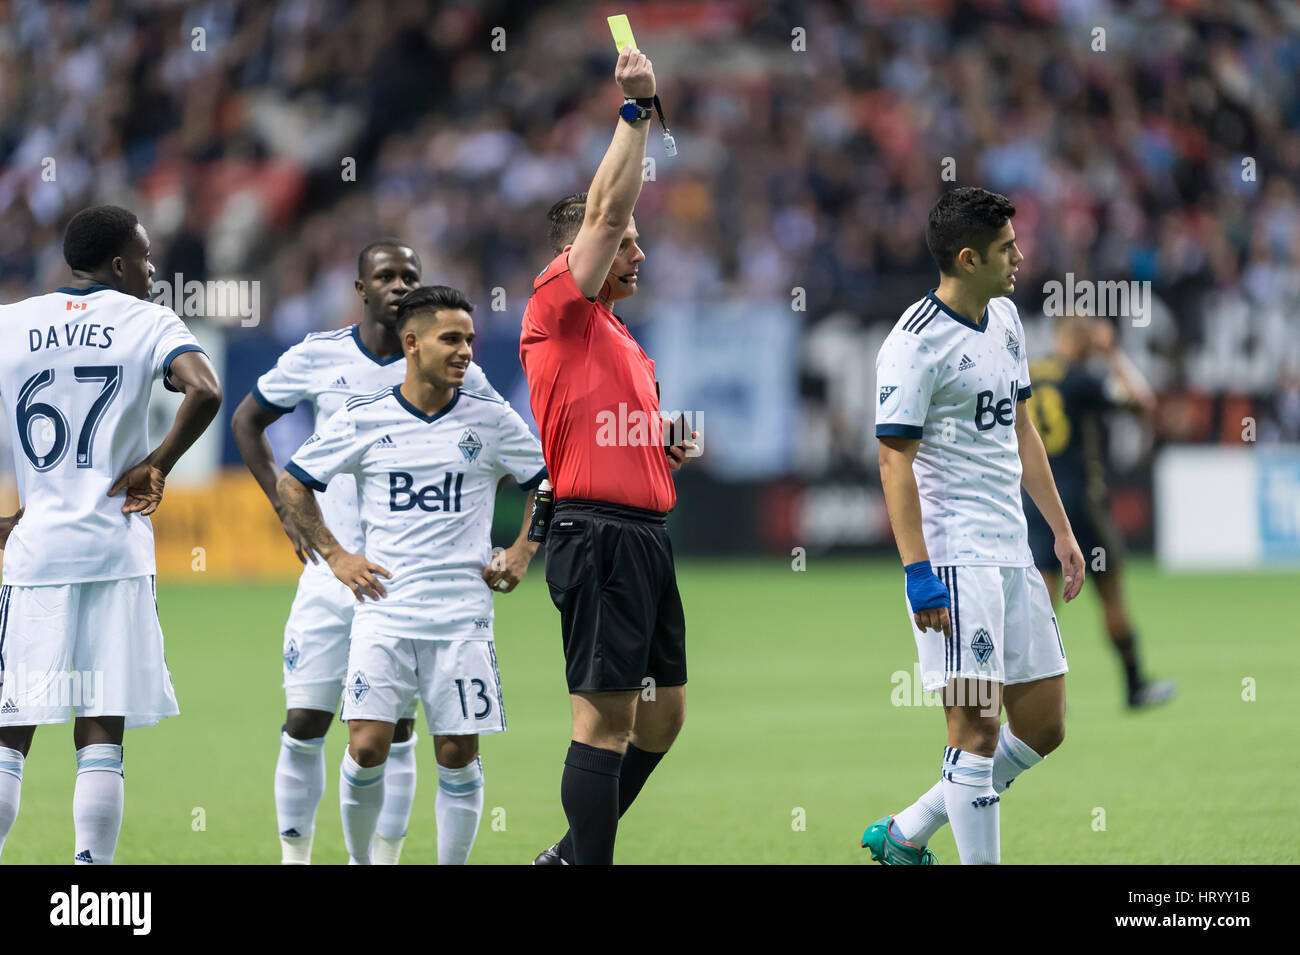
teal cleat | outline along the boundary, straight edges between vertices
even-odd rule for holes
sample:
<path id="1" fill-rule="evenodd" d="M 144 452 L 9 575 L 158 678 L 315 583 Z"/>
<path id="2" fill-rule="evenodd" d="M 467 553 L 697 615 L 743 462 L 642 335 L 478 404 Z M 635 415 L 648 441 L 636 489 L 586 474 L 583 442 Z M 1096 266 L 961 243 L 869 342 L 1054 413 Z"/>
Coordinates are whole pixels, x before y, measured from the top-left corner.
<path id="1" fill-rule="evenodd" d="M 933 852 L 927 848 L 915 846 L 897 839 L 891 831 L 892 816 L 886 816 L 873 823 L 863 834 L 861 845 L 870 850 L 873 860 L 883 865 L 938 865 L 939 863 Z"/>

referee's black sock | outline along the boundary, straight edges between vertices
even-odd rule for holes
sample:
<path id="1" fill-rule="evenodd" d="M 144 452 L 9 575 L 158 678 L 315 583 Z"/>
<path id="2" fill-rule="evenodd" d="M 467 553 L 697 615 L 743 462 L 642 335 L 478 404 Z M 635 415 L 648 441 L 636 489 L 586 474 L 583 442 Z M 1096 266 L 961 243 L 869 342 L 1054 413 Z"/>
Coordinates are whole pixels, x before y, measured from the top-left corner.
<path id="1" fill-rule="evenodd" d="M 640 792 L 648 778 L 665 754 L 645 751 L 629 743 L 626 753 L 623 757 L 619 779 L 618 815 L 620 819 L 627 810 Z M 572 863 L 574 856 L 574 849 L 572 829 L 561 839 L 557 850 L 564 861 Z"/>
<path id="2" fill-rule="evenodd" d="M 574 864 L 612 864 L 619 812 L 619 777 L 623 757 L 617 752 L 596 748 L 572 740 L 566 757 L 561 786 L 561 800 L 573 837 L 573 852 L 570 861 Z"/>
<path id="3" fill-rule="evenodd" d="M 1136 634 L 1131 630 L 1112 640 L 1123 665 L 1128 698 L 1132 701 L 1142 686 L 1142 680 L 1140 674 Z"/>

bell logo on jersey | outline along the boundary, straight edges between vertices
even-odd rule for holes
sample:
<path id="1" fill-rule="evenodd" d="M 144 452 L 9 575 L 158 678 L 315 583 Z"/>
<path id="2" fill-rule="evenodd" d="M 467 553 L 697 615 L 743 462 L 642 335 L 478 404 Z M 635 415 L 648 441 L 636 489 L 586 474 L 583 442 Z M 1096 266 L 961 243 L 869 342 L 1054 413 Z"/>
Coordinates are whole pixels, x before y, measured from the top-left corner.
<path id="1" fill-rule="evenodd" d="M 433 484 L 418 490 L 413 489 L 414 477 L 408 472 L 390 472 L 390 510 L 398 512 L 411 510 L 418 505 L 421 510 L 429 512 L 461 512 L 461 495 L 464 472 L 446 472 L 441 486 Z"/>
<path id="2" fill-rule="evenodd" d="M 979 392 L 977 396 L 977 404 L 975 416 L 975 423 L 978 430 L 983 431 L 991 430 L 997 423 L 1007 427 L 1014 423 L 1015 396 L 1018 392 L 1018 383 L 1013 381 L 1011 385 L 1011 397 L 1001 399 L 994 403 L 994 392 L 990 390 Z"/>

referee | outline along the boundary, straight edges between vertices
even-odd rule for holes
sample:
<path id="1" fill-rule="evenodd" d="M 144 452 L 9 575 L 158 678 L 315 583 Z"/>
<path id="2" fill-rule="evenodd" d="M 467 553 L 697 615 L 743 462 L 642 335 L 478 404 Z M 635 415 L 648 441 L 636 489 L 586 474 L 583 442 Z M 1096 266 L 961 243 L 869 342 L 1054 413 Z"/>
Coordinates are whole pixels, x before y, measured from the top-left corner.
<path id="1" fill-rule="evenodd" d="M 680 731 L 684 718 L 685 624 L 665 518 L 677 500 L 669 470 L 678 470 L 696 446 L 687 438 L 672 446 L 663 440 L 654 365 L 609 306 L 636 293 L 638 264 L 644 260 L 632 215 L 641 187 L 650 111 L 656 88 L 651 61 L 628 46 L 619 55 L 614 77 L 625 97 L 614 136 L 587 193 L 566 197 L 549 210 L 549 236 L 555 257 L 537 278 L 522 320 L 520 354 L 556 500 L 546 546 L 546 577 L 552 599 L 560 613 L 573 727 L 561 783 L 561 800 L 571 830 L 536 858 L 535 864 L 612 864 L 618 822 Z M 611 413 L 616 420 L 655 422 L 652 435 L 644 427 L 600 428 Z M 610 431 L 626 432 L 627 440 L 610 439 Z"/>

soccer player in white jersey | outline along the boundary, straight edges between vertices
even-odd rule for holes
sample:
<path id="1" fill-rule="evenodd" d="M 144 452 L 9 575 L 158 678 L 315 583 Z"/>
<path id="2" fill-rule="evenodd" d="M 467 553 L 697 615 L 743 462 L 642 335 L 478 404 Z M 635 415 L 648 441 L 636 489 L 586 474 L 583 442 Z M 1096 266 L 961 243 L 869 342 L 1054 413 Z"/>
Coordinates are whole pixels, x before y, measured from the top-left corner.
<path id="1" fill-rule="evenodd" d="M 912 806 L 867 828 L 861 843 L 883 864 L 934 864 L 926 842 L 949 821 L 963 864 L 1000 862 L 999 795 L 1017 774 L 1033 766 L 1061 744 L 1064 730 L 1066 656 L 1048 592 L 1032 561 L 1021 497 L 1022 485 L 1051 526 L 1068 602 L 1080 592 L 1084 562 L 1056 489 L 1044 447 L 1024 404 L 1031 393 L 1023 329 L 1011 299 L 1020 255 L 1011 222 L 1016 209 L 1007 198 L 976 188 L 957 188 L 943 195 L 929 212 L 926 242 L 941 271 L 939 286 L 907 309 L 883 343 L 877 359 L 877 431 L 881 477 L 889 516 L 906 574 L 906 593 L 925 691 L 944 691 L 947 736 L 939 781 Z M 1009 722 L 1001 726 L 1000 713 L 1005 705 Z"/>
<path id="2" fill-rule="evenodd" d="M 327 782 L 323 741 L 339 704 L 346 669 L 349 637 L 356 601 L 295 528 L 276 492 L 277 467 L 264 431 L 303 400 L 312 404 L 317 425 L 323 424 L 349 397 L 400 384 L 405 377 L 405 361 L 395 328 L 398 301 L 420 285 L 421 263 L 415 251 L 400 239 L 388 237 L 373 241 L 360 252 L 355 286 L 363 306 L 362 322 L 338 330 L 311 334 L 290 349 L 262 376 L 234 413 L 231 426 L 241 455 L 273 507 L 304 568 L 284 631 L 283 662 L 286 714 L 273 784 L 283 864 L 309 864 L 317 811 Z M 385 798 L 375 843 L 375 861 L 380 864 L 398 863 L 413 803 L 417 779 L 414 726 L 416 701 L 397 723 L 386 775 Z M 362 538 L 355 483 L 346 473 L 331 482 L 320 503 L 327 523 L 347 550 L 360 550 Z M 479 366 L 471 362 L 465 374 L 465 390 L 500 398 Z"/>
<path id="3" fill-rule="evenodd" d="M 112 205 L 79 211 L 66 228 L 63 253 L 74 277 L 66 287 L 0 308 L 0 410 L 16 427 L 12 453 L 23 510 L 0 523 L 4 584 L 0 591 L 0 851 L 17 816 L 24 762 L 38 724 L 74 721 L 77 773 L 73 802 L 76 864 L 112 864 L 124 808 L 123 729 L 154 724 L 179 712 L 165 658 L 154 585 L 155 559 L 151 515 L 158 508 L 167 474 L 217 415 L 222 394 L 218 376 L 192 334 L 170 309 L 148 301 L 153 272 L 148 234 L 132 212 Z M 148 411 L 153 383 L 160 378 L 168 389 L 185 393 L 170 430 L 157 447 L 149 450 Z"/>
<path id="4" fill-rule="evenodd" d="M 507 403 L 460 388 L 471 358 L 472 304 L 457 289 L 430 285 L 402 298 L 396 324 L 407 362 L 403 384 L 350 399 L 293 456 L 278 482 L 280 497 L 304 537 L 360 602 L 353 619 L 342 715 L 349 724 L 350 741 L 340 776 L 340 800 L 345 842 L 352 864 L 368 864 L 386 784 L 385 766 L 396 722 L 419 697 L 435 744 L 440 782 L 436 806 L 439 864 L 463 864 L 469 856 L 481 816 L 483 779 L 477 735 L 506 730 L 493 638 L 492 589 L 510 592 L 522 577 L 537 546 L 526 539 L 534 489 L 546 475 L 540 444 Z M 323 491 L 342 475 L 352 475 L 358 490 L 364 542 L 351 551 L 327 527 L 312 491 Z M 519 537 L 497 561 L 491 554 L 490 532 L 497 486 L 511 476 L 529 491 Z"/>

